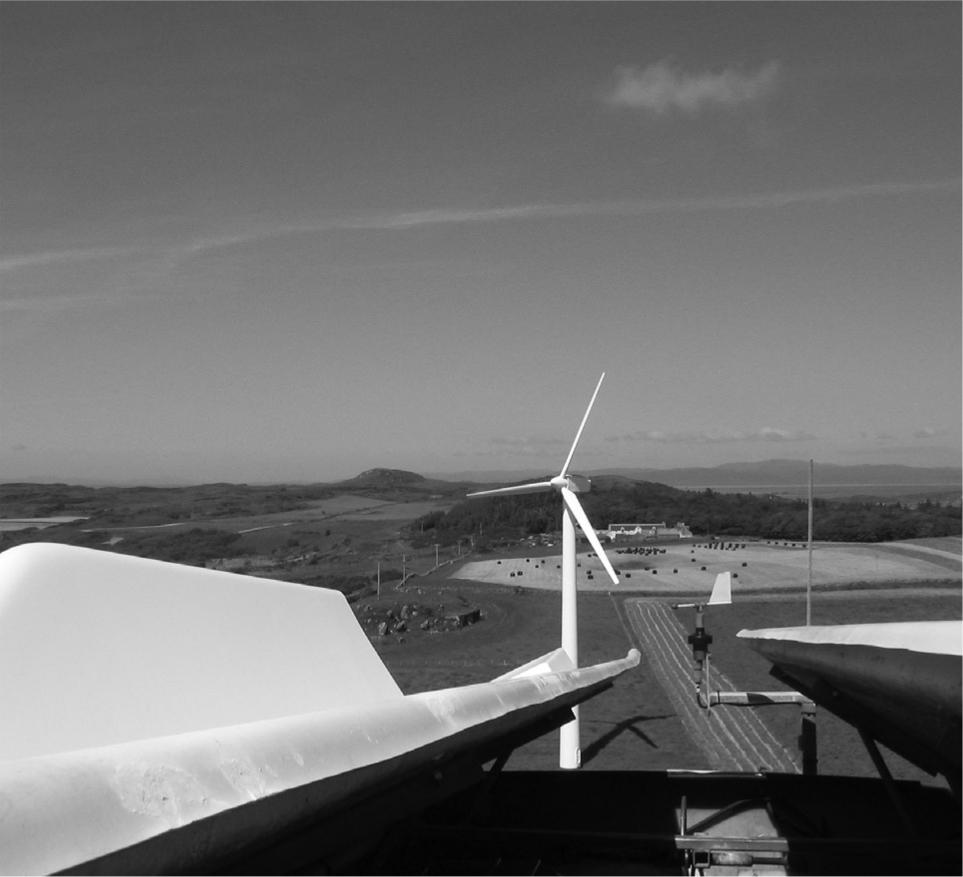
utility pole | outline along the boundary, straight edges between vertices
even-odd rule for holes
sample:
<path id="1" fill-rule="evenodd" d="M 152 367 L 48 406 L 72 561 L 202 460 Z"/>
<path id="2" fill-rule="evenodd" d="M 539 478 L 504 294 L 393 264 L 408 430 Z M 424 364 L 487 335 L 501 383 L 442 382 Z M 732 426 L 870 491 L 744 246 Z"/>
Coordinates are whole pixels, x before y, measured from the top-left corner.
<path id="1" fill-rule="evenodd" d="M 382 561 L 378 560 L 377 567 L 377 596 L 380 600 L 381 592 L 381 562 Z"/>
<path id="2" fill-rule="evenodd" d="M 439 565 L 439 544 L 435 542 L 434 546 L 435 550 L 435 568 L 437 569 Z"/>
<path id="3" fill-rule="evenodd" d="M 811 607 L 813 544 L 813 479 L 814 463 L 812 458 L 809 462 L 808 518 L 808 572 L 806 606 L 806 626 L 811 626 Z"/>

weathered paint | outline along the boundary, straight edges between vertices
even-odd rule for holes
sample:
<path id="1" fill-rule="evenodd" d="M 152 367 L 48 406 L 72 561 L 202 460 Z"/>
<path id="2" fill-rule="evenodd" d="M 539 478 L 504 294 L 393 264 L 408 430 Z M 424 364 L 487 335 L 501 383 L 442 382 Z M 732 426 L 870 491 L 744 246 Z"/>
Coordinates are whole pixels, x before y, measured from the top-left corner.
<path id="1" fill-rule="evenodd" d="M 856 625 L 837 625 L 740 631 L 739 637 L 774 664 L 789 681 L 821 705 L 864 728 L 888 746 L 931 772 L 959 773 L 961 761 L 961 634 L 963 627 L 959 621 L 938 621 Z"/>
<path id="2" fill-rule="evenodd" d="M 202 850 L 205 857 L 254 840 L 258 830 L 268 836 L 282 828 L 287 817 L 268 808 L 254 830 L 242 814 L 246 805 L 269 801 L 293 790 L 304 789 L 313 809 L 329 805 L 397 772 L 431 765 L 440 755 L 477 747 L 554 710 L 571 705 L 640 661 L 636 650 L 622 660 L 561 673 L 486 683 L 402 697 L 381 705 L 351 707 L 148 740 L 0 763 L 0 869 L 5 873 L 45 873 L 68 869 L 192 825 L 202 834 L 189 848 Z M 151 862 L 162 858 L 161 870 L 189 870 L 199 863 L 175 843 L 167 860 L 161 843 L 150 849 Z M 126 861 L 127 867 L 140 871 L 142 861 Z"/>
<path id="3" fill-rule="evenodd" d="M 564 719 L 567 711 L 640 662 L 637 650 L 620 660 L 578 670 L 549 654 L 493 682 L 404 697 L 361 630 L 341 593 L 57 545 L 33 544 L 0 554 L 0 794 L 0 872 L 43 873 L 66 870 L 141 872 L 195 871 L 361 796 L 376 795 L 453 759 L 491 757 L 509 736 Z"/>

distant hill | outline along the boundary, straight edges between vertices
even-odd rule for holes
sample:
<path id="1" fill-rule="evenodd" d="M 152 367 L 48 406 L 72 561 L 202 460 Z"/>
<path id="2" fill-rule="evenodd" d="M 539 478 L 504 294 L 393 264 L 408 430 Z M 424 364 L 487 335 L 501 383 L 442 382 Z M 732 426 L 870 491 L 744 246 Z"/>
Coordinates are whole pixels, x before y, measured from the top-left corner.
<path id="1" fill-rule="evenodd" d="M 618 475 L 636 480 L 656 481 L 678 487 L 747 487 L 760 486 L 771 487 L 804 485 L 808 483 L 808 461 L 798 460 L 774 459 L 755 463 L 732 463 L 711 467 L 695 467 L 664 469 L 639 468 L 635 469 L 623 468 L 599 470 L 593 474 Z M 870 464 L 854 465 L 822 464 L 817 462 L 814 467 L 815 484 L 861 487 L 867 486 L 948 487 L 963 482 L 963 470 L 955 467 L 920 467 Z"/>
<path id="2" fill-rule="evenodd" d="M 363 472 L 353 478 L 339 482 L 339 486 L 349 487 L 354 486 L 400 487 L 426 481 L 425 476 L 409 471 L 385 468 L 373 468 Z"/>
<path id="3" fill-rule="evenodd" d="M 22 481 L 0 484 L 0 505 L 6 515 L 96 514 L 106 508 L 125 507 L 127 515 L 146 517 L 138 523 L 153 523 L 153 516 L 163 515 L 165 519 L 189 518 L 195 515 L 257 513 L 294 508 L 345 492 L 400 501 L 441 496 L 460 499 L 468 492 L 490 486 L 550 478 L 552 474 L 543 470 L 515 471 L 495 470 L 423 475 L 410 471 L 378 466 L 341 482 L 302 484 L 236 484 L 224 483 L 173 487 L 131 486 L 92 487 L 74 484 Z M 597 489 L 631 488 L 633 483 L 659 484 L 687 490 L 719 489 L 725 491 L 768 492 L 796 496 L 804 494 L 808 480 L 808 461 L 779 459 L 753 463 L 731 463 L 718 466 L 665 469 L 639 468 L 613 468 L 581 472 L 592 477 Z M 815 464 L 816 496 L 930 499 L 941 502 L 959 502 L 963 472 L 957 467 L 919 467 L 888 465 Z"/>
<path id="4" fill-rule="evenodd" d="M 760 462 L 730 463 L 712 467 L 684 467 L 663 469 L 622 467 L 580 471 L 600 487 L 611 479 L 621 479 L 625 482 L 657 483 L 688 490 L 702 490 L 709 488 L 726 492 L 763 492 L 804 497 L 807 491 L 809 466 L 808 460 L 774 459 Z M 921 467 L 876 464 L 844 465 L 817 462 L 814 467 L 816 496 L 886 498 L 890 501 L 901 499 L 916 501 L 927 498 L 939 502 L 958 501 L 963 487 L 963 470 L 958 467 Z M 544 471 L 480 470 L 439 475 L 433 477 L 472 481 L 488 485 L 508 484 L 545 478 Z"/>

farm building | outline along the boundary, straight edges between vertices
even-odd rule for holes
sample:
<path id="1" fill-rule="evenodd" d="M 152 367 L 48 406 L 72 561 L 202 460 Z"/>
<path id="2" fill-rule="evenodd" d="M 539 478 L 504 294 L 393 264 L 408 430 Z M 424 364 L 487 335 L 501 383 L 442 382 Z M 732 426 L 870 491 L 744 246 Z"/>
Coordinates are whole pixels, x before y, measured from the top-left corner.
<path id="1" fill-rule="evenodd" d="M 678 522 L 672 527 L 668 527 L 664 521 L 651 523 L 610 523 L 604 534 L 613 542 L 620 539 L 651 539 L 676 537 L 681 538 L 693 536 L 691 532 L 684 522 Z"/>

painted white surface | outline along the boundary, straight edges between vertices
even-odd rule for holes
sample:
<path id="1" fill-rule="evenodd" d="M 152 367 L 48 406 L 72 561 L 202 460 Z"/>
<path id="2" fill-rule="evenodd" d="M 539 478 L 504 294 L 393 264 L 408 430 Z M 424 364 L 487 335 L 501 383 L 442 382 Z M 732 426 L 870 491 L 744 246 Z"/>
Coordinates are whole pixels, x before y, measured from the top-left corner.
<path id="1" fill-rule="evenodd" d="M 182 870 L 193 874 L 205 855 L 214 855 L 257 834 L 268 836 L 293 818 L 304 818 L 310 808 L 329 805 L 367 786 L 417 769 L 434 769 L 435 759 L 488 742 L 577 698 L 580 691 L 621 674 L 639 663 L 640 653 L 633 648 L 625 658 L 587 668 L 428 692 L 366 704 L 163 738 L 0 763 L 0 873 L 47 873 L 69 868 L 198 822 L 196 841 L 185 848 L 162 842 L 160 848 L 133 853 L 146 858 L 128 863 L 136 871 L 147 862 L 165 872 Z M 268 805 L 255 820 L 245 816 L 244 807 L 261 801 Z M 275 795 L 298 788 L 295 809 Z M 454 735 L 471 731 L 470 739 L 453 740 Z M 338 781 L 324 786 L 323 780 L 338 777 Z"/>
<path id="2" fill-rule="evenodd" d="M 518 678 L 556 673 L 576 669 L 575 665 L 564 648 L 558 648 L 502 675 L 491 681 L 501 681 Z"/>
<path id="3" fill-rule="evenodd" d="M 862 645 L 885 649 L 898 649 L 923 653 L 962 656 L 963 652 L 963 623 L 956 621 L 924 621 L 918 622 L 898 622 L 871 624 L 835 625 L 791 627 L 739 631 L 738 636 L 745 639 L 778 640 L 819 645 Z"/>
<path id="4" fill-rule="evenodd" d="M 372 706 L 403 696 L 356 621 L 343 595 L 334 591 L 55 544 L 34 543 L 0 553 L 0 761 L 101 746 L 337 708 Z"/>

